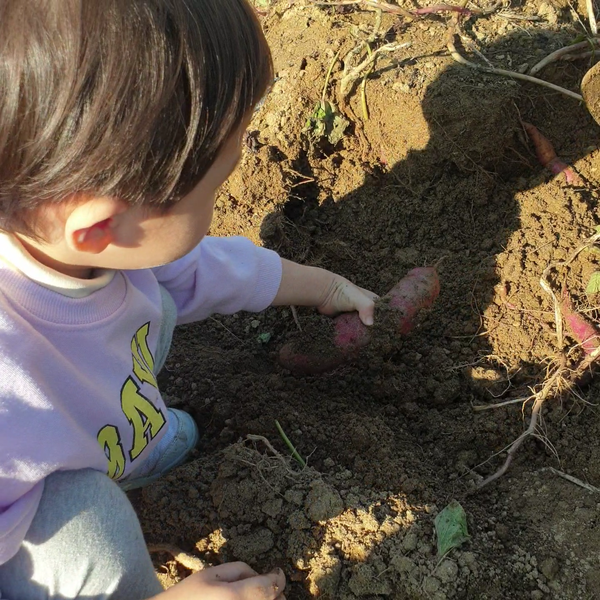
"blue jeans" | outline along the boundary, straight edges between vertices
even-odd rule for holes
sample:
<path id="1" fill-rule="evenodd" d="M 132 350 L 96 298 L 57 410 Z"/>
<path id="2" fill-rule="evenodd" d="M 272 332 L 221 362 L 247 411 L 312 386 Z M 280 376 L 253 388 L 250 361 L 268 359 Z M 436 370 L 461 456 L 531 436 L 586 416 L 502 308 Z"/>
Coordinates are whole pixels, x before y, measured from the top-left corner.
<path id="1" fill-rule="evenodd" d="M 46 478 L 44 490 L 37 513 L 18 553 L 8 562 L 0 566 L 0 600 L 63 600 L 77 598 L 88 600 L 142 600 L 160 593 L 162 588 L 155 574 L 136 514 L 125 493 L 120 490 L 117 484 L 102 473 L 89 469 L 55 472 Z M 163 367 L 170 347 L 177 314 L 173 300 L 162 287 L 163 317 L 155 361 L 155 374 Z"/>
<path id="2" fill-rule="evenodd" d="M 0 592 L 2 600 L 62 600 L 77 598 L 88 600 L 142 600 L 160 593 L 162 588 L 155 574 L 137 517 L 127 497 L 114 482 L 104 474 L 90 469 L 56 472 L 46 478 L 44 492 L 37 512 L 19 552 L 8 562 L 0 566 Z"/>

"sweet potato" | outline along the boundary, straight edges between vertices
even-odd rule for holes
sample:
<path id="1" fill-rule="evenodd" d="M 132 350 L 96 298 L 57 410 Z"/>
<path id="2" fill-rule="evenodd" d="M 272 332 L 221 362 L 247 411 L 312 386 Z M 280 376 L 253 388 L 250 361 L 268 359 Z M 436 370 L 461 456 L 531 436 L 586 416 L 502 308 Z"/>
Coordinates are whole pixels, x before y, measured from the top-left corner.
<path id="1" fill-rule="evenodd" d="M 345 313 L 333 319 L 333 324 L 326 322 L 320 324 L 319 330 L 306 333 L 297 339 L 284 345 L 279 354 L 279 364 L 296 374 L 316 374 L 329 371 L 356 357 L 362 348 L 366 346 L 384 329 L 387 335 L 407 335 L 415 324 L 415 317 L 421 309 L 431 306 L 439 294 L 440 286 L 436 269 L 432 267 L 414 268 L 382 298 L 378 302 L 376 307 L 375 324 L 371 327 L 367 327 L 361 322 L 357 313 Z"/>
<path id="2" fill-rule="evenodd" d="M 561 308 L 568 330 L 578 343 L 586 354 L 591 354 L 596 351 L 600 343 L 600 337 L 599 332 L 594 325 L 589 322 L 581 315 L 574 310 L 572 304 L 570 297 L 567 291 L 563 290 L 562 295 Z"/>
<path id="3" fill-rule="evenodd" d="M 556 175 L 563 173 L 567 184 L 580 185 L 581 181 L 578 175 L 565 163 L 558 157 L 550 140 L 543 135 L 534 125 L 526 122 L 521 122 L 524 128 L 534 146 L 539 163 Z"/>

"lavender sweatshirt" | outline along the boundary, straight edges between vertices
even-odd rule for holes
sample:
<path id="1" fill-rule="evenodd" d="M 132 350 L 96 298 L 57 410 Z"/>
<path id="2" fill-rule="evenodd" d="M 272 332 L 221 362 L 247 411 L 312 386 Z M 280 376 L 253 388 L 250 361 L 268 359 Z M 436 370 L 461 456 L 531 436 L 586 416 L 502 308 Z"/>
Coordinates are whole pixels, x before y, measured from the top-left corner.
<path id="1" fill-rule="evenodd" d="M 179 324 L 201 320 L 214 313 L 229 314 L 242 310 L 259 312 L 272 303 L 281 281 L 281 261 L 276 253 L 255 246 L 246 238 L 206 238 L 188 255 L 171 264 L 154 269 L 104 273 L 94 285 L 62 291 L 57 285 L 42 285 L 27 276 L 9 260 L 0 260 L 0 565 L 17 553 L 37 509 L 46 477 L 54 471 L 93 468 L 120 480 L 143 462 L 166 431 L 166 411 L 152 370 L 162 315 L 159 283 L 169 291 L 177 307 Z"/>

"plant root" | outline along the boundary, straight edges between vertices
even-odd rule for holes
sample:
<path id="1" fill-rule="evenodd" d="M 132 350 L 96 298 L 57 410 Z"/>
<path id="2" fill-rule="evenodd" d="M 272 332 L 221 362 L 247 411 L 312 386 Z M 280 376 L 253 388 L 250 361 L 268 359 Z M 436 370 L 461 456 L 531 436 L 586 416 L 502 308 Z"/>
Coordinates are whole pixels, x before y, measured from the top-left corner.
<path id="1" fill-rule="evenodd" d="M 185 552 L 176 546 L 171 544 L 163 543 L 159 543 L 157 544 L 150 544 L 147 546 L 150 553 L 167 553 L 171 555 L 175 561 L 191 571 L 196 572 L 203 570 L 208 566 L 200 558 Z"/>
<path id="2" fill-rule="evenodd" d="M 525 406 L 528 402 L 533 401 L 532 409 L 528 427 L 521 435 L 508 446 L 507 456 L 503 465 L 494 473 L 478 484 L 477 491 L 501 477 L 509 468 L 517 451 L 528 437 L 536 437 L 549 445 L 540 428 L 542 417 L 541 409 L 546 400 L 551 397 L 563 397 L 570 394 L 581 400 L 578 388 L 589 383 L 598 365 L 598 360 L 600 356 L 600 344 L 594 349 L 585 346 L 586 340 L 582 340 L 578 345 L 584 353 L 583 357 L 573 366 L 567 366 L 567 357 L 563 351 L 564 340 L 563 321 L 564 315 L 560 300 L 554 292 L 548 280 L 549 273 L 553 268 L 569 266 L 582 251 L 600 241 L 600 233 L 596 233 L 580 244 L 566 260 L 551 264 L 544 271 L 540 280 L 540 284 L 545 293 L 549 295 L 553 303 L 557 340 L 561 356 L 560 362 L 538 391 L 527 397 L 509 400 L 486 406 L 476 406 L 474 410 L 484 410 L 502 407 L 520 402 Z"/>
<path id="3" fill-rule="evenodd" d="M 274 468 L 282 468 L 286 476 L 296 481 L 303 479 L 305 475 L 310 477 L 309 468 L 305 465 L 300 471 L 291 467 L 292 458 L 283 455 L 275 449 L 269 440 L 263 436 L 252 434 L 246 434 L 246 440 L 252 442 L 256 453 L 260 454 L 261 458 L 260 464 L 254 462 L 236 457 L 235 458 L 246 464 L 248 464 L 257 468 L 261 476 L 265 479 L 260 467 L 264 463 L 271 463 L 270 470 Z M 257 442 L 262 443 L 273 456 L 266 456 L 259 453 L 256 446 Z"/>
<path id="4" fill-rule="evenodd" d="M 538 431 L 541 418 L 541 410 L 544 403 L 551 394 L 558 388 L 565 377 L 566 367 L 561 365 L 543 385 L 539 392 L 530 397 L 523 399 L 524 404 L 531 400 L 534 400 L 529 424 L 526 430 L 509 446 L 506 459 L 503 465 L 494 473 L 478 484 L 477 489 L 479 490 L 496 480 L 506 473 L 512 462 L 516 453 L 523 443 L 530 437 L 536 437 L 541 438 L 542 434 Z M 501 403 L 495 406 L 505 405 L 505 403 Z"/>

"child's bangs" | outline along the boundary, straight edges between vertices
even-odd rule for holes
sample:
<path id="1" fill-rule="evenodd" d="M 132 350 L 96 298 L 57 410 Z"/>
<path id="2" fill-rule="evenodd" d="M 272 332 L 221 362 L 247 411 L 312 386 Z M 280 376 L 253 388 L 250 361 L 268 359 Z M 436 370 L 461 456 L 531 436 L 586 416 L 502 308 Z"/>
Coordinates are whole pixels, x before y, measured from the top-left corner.
<path id="1" fill-rule="evenodd" d="M 255 12 L 247 2 L 240 0 L 189 0 L 191 7 L 199 9 L 193 15 L 192 50 L 195 54 L 191 58 L 199 63 L 191 68 L 191 78 L 197 77 L 196 82 L 190 82 L 192 124 L 196 98 L 200 98 L 199 117 L 190 156 L 194 161 L 187 166 L 196 173 L 190 176 L 197 181 L 207 170 L 222 146 L 242 124 L 261 99 L 272 82 L 273 74 L 270 50 L 263 34 Z M 182 179 L 188 179 L 185 173 Z"/>

